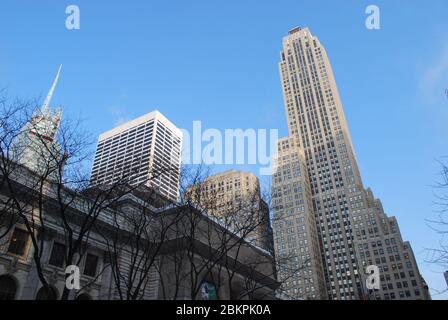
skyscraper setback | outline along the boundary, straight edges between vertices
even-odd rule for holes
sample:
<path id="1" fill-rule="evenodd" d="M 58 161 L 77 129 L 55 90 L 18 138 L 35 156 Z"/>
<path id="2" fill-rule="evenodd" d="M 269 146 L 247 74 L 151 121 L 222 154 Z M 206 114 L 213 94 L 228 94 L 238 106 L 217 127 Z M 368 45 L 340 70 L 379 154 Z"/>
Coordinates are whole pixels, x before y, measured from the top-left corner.
<path id="1" fill-rule="evenodd" d="M 307 28 L 294 28 L 284 37 L 279 66 L 289 133 L 289 137 L 280 140 L 278 144 L 278 158 L 274 167 L 272 188 L 274 241 L 277 255 L 293 254 L 298 257 L 292 263 L 304 265 L 303 270 L 284 282 L 284 288 L 290 297 L 310 299 L 326 298 L 337 299 L 429 299 L 427 287 L 419 272 L 412 250 L 408 242 L 403 242 L 395 218 L 385 215 L 380 201 L 374 198 L 372 192 L 363 186 L 355 157 L 351 139 L 333 74 L 325 49 Z M 380 290 L 369 291 L 366 285 L 365 269 L 369 265 L 377 265 L 380 271 Z M 320 260 L 315 253 L 320 251 Z M 279 276 L 283 277 L 280 269 Z"/>

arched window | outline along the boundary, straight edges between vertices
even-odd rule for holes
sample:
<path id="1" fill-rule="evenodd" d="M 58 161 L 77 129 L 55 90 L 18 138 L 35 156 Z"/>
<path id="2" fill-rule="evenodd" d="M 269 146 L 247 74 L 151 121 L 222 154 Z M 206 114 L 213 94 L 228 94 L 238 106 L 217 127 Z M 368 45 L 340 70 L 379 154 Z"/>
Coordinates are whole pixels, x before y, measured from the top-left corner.
<path id="1" fill-rule="evenodd" d="M 42 288 L 40 288 L 36 296 L 36 300 L 57 300 L 58 298 L 57 290 L 55 288 L 51 287 L 50 286 L 48 291 L 46 291 L 43 286 Z"/>
<path id="2" fill-rule="evenodd" d="M 17 287 L 15 280 L 10 276 L 6 275 L 2 275 L 4 276 L 0 276 L 0 300 L 14 300 L 16 295 Z"/>
<path id="3" fill-rule="evenodd" d="M 83 293 L 79 295 L 78 295 L 75 300 L 92 300 L 92 298 L 87 294 Z"/>

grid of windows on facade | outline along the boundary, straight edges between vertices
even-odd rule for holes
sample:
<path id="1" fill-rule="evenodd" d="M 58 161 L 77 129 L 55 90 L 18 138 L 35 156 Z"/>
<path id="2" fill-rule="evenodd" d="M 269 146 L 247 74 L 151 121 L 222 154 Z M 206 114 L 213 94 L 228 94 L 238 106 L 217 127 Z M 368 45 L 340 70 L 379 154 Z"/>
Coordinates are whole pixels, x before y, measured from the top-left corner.
<path id="1" fill-rule="evenodd" d="M 147 173 L 150 162 L 150 153 L 147 151 L 151 149 L 153 137 L 154 120 L 144 123 L 101 141 L 98 142 L 96 154 L 93 167 L 91 180 L 93 184 L 112 184 L 122 180 L 128 180 L 135 184 L 144 184 L 148 179 Z"/>
<path id="2" fill-rule="evenodd" d="M 400 235 L 396 221 L 386 216 L 379 201 L 373 197 L 371 191 L 363 186 L 356 161 L 348 128 L 331 67 L 325 49 L 307 28 L 294 28 L 283 40 L 283 49 L 281 53 L 279 67 L 289 135 L 290 139 L 282 138 L 279 142 L 278 168 L 272 176 L 273 186 L 272 194 L 274 214 L 284 217 L 285 223 L 290 215 L 310 211 L 314 214 L 327 294 L 330 299 L 362 299 L 366 288 L 362 282 L 365 263 L 380 263 L 380 269 L 386 279 L 388 270 L 402 267 L 396 260 L 398 254 L 403 260 L 404 252 L 408 252 L 410 257 L 409 264 L 414 266 L 412 272 L 415 276 L 418 288 L 385 293 L 377 292 L 383 299 L 399 299 L 422 295 L 423 284 L 410 248 L 406 249 Z M 397 254 L 392 255 L 395 261 L 390 261 L 390 257 L 382 257 L 379 249 L 368 248 L 369 255 L 380 255 L 372 259 L 366 259 L 366 251 L 359 252 L 358 242 L 382 241 L 390 234 L 394 234 L 397 244 Z M 277 249 L 279 253 L 294 249 L 296 235 L 288 235 L 288 229 L 285 224 L 278 223 L 273 225 Z M 301 195 L 295 195 L 296 186 L 287 184 L 294 181 L 297 156 L 293 153 L 303 154 L 304 168 L 300 173 L 302 176 Z M 398 289 L 412 283 L 411 279 L 397 283 Z M 291 141 L 297 141 L 296 150 L 291 152 Z M 311 196 L 311 204 L 308 208 L 308 191 Z M 382 263 L 386 259 L 388 266 Z M 387 282 L 383 288 L 389 288 Z"/>
<path id="3" fill-rule="evenodd" d="M 358 210 L 354 212 L 353 218 L 357 232 L 358 253 L 363 266 L 374 265 L 379 266 L 381 289 L 373 295 L 375 299 L 384 299 L 388 300 L 397 299 L 424 299 L 425 291 L 424 285 L 421 280 L 414 256 L 408 242 L 403 242 L 400 235 L 396 222 L 394 218 L 390 218 L 381 213 L 376 213 L 372 208 L 366 211 L 362 210 Z"/>
<path id="4" fill-rule="evenodd" d="M 323 272 L 320 260 L 320 253 L 314 216 L 311 200 L 311 193 L 307 181 L 306 169 L 299 152 L 297 139 L 283 138 L 278 141 L 278 152 L 273 171 L 272 200 L 274 217 L 273 221 L 274 229 L 274 241 L 277 255 L 280 259 L 279 268 L 279 278 L 286 296 L 292 299 L 322 299 L 326 297 L 323 280 Z"/>
<path id="5" fill-rule="evenodd" d="M 359 250 L 363 265 L 367 266 L 373 264 L 378 266 L 380 271 L 380 281 L 381 287 L 379 291 L 375 293 L 375 298 L 379 299 L 382 298 L 387 300 L 392 299 L 398 299 L 409 298 L 418 299 L 423 297 L 422 289 L 418 281 L 418 273 L 416 272 L 411 253 L 406 251 L 409 249 L 405 246 L 404 251 L 399 249 L 400 241 L 397 241 L 395 237 L 391 237 L 380 240 L 362 243 L 359 244 Z"/>
<path id="6" fill-rule="evenodd" d="M 178 195 L 178 191 L 180 166 L 181 146 L 181 142 L 179 138 L 174 135 L 172 131 L 161 122 L 158 121 L 157 126 L 154 150 L 153 169 L 152 167 L 153 174 L 150 178 L 152 186 L 158 188 L 159 192 L 171 199 L 177 199 Z"/>
<path id="7" fill-rule="evenodd" d="M 152 119 L 128 128 L 104 139 L 99 140 L 92 170 L 91 182 L 93 185 L 110 184 L 127 181 L 133 186 L 145 185 L 153 187 L 161 194 L 171 200 L 177 200 L 179 180 L 181 149 L 181 138 L 176 135 L 161 121 L 157 119 Z"/>
<path id="8" fill-rule="evenodd" d="M 189 189 L 187 193 L 193 200 L 198 201 L 201 206 L 206 209 L 207 213 L 215 216 L 230 229 L 245 234 L 244 238 L 252 244 L 271 251 L 273 245 L 272 232 L 269 215 L 269 208 L 266 202 L 262 198 L 260 191 L 259 180 L 254 174 L 237 170 L 228 170 L 221 173 L 207 177 L 203 182 Z"/>
<path id="9" fill-rule="evenodd" d="M 253 207 L 260 207 L 261 195 L 260 193 L 259 182 L 255 175 L 235 170 L 229 170 L 222 173 L 215 175 L 206 178 L 204 182 L 200 187 L 200 199 L 204 205 L 210 206 L 209 211 L 215 215 L 224 215 L 233 209 L 238 207 L 245 203 L 247 204 L 250 202 Z M 212 209 L 210 203 L 211 200 L 215 201 Z"/>
<path id="10" fill-rule="evenodd" d="M 345 199 L 337 199 L 332 208 L 328 202 L 326 195 L 334 195 L 335 191 L 339 190 L 339 196 L 344 198 L 343 187 L 353 185 L 355 180 L 351 172 L 350 152 L 341 130 L 340 109 L 337 105 L 336 95 L 332 86 L 331 71 L 326 59 L 324 51 L 317 39 L 306 30 L 296 30 L 284 40 L 284 48 L 280 65 L 288 124 L 290 134 L 296 134 L 303 147 L 311 192 L 314 197 L 313 205 L 319 220 L 318 230 L 321 236 L 321 245 L 324 250 L 325 267 L 328 287 L 330 292 L 342 298 L 354 298 L 355 290 L 353 286 L 355 269 L 351 257 L 354 253 L 350 242 L 352 239 L 348 208 L 345 208 Z M 341 169 L 341 162 L 347 169 L 344 173 Z M 323 238 L 332 240 L 331 247 Z"/>
<path id="11" fill-rule="evenodd" d="M 207 178 L 204 187 L 204 195 L 209 196 L 229 194 L 234 195 L 250 194 L 254 192 L 258 192 L 259 190 L 258 182 L 255 176 L 251 174 L 246 174 L 238 171 L 234 171 L 230 170 L 221 174 Z"/>

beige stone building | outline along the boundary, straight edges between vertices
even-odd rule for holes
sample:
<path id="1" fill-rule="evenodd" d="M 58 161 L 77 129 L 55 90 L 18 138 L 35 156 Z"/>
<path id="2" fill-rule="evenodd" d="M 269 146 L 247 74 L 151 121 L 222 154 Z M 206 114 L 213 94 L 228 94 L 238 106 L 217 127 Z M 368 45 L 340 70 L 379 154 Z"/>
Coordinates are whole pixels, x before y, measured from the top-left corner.
<path id="1" fill-rule="evenodd" d="M 313 280 L 314 297 L 303 291 L 304 276 L 289 288 L 289 295 L 300 298 L 327 297 L 331 299 L 429 299 L 428 289 L 420 274 L 409 243 L 402 241 L 396 220 L 386 216 L 379 201 L 374 199 L 370 191 L 365 189 L 360 176 L 348 127 L 328 56 L 319 39 L 306 28 L 293 28 L 284 38 L 279 65 L 289 136 L 279 142 L 279 154 L 280 164 L 273 176 L 273 205 L 274 217 L 285 217 L 274 220 L 274 236 L 277 256 L 285 251 L 290 252 L 302 247 L 309 252 L 321 251 L 322 270 L 317 262 L 311 263 L 312 272 L 317 278 Z M 367 295 L 365 268 L 372 263 L 380 268 L 380 289 Z M 314 215 L 319 244 L 310 243 L 310 237 L 304 247 L 303 234 L 313 237 L 311 211 Z M 293 217 L 302 213 L 310 221 L 303 227 L 292 223 Z M 294 168 L 303 167 L 300 178 L 294 176 Z M 320 289 L 319 283 L 325 283 L 325 290 Z M 292 195 L 289 188 L 296 190 Z M 291 140 L 295 141 L 292 148 Z"/>
<path id="2" fill-rule="evenodd" d="M 379 290 L 366 290 L 364 298 L 373 299 L 383 299 L 387 300 L 400 299 L 423 300 L 431 299 L 426 283 L 420 274 L 415 257 L 409 242 L 402 239 L 398 223 L 395 217 L 388 217 L 384 212 L 380 200 L 374 198 L 373 194 L 369 188 L 357 196 L 350 199 L 352 203 L 353 213 L 353 224 L 357 256 L 361 269 L 365 269 L 367 266 L 372 265 L 378 266 L 380 274 Z M 363 282 L 367 276 L 363 273 Z M 362 208 L 359 203 L 366 203 Z"/>
<path id="3" fill-rule="evenodd" d="M 303 152 L 299 147 L 297 139 L 293 137 L 279 139 L 277 156 L 274 162 L 272 178 L 272 205 L 275 209 L 273 219 L 273 228 L 275 232 L 274 242 L 277 259 L 283 259 L 286 271 L 279 270 L 278 276 L 282 286 L 282 290 L 291 299 L 327 299 L 317 228 L 312 204 L 307 172 Z"/>
<path id="4" fill-rule="evenodd" d="M 262 198 L 260 191 L 259 179 L 253 173 L 234 170 L 229 170 L 218 174 L 207 177 L 204 181 L 192 188 L 188 192 L 193 200 L 197 202 L 199 206 L 209 214 L 220 218 L 223 223 L 228 224 L 230 228 L 242 233 L 247 240 L 256 245 L 268 250 L 272 250 L 272 233 L 270 223 L 269 210 L 269 206 Z"/>

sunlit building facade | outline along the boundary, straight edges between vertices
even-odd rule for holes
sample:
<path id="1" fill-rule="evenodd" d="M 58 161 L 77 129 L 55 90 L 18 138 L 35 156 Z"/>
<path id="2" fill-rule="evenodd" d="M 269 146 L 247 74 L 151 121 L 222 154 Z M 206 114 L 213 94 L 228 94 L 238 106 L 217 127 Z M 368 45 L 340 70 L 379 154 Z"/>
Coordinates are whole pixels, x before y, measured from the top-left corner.
<path id="1" fill-rule="evenodd" d="M 374 198 L 370 190 L 365 189 L 361 180 L 348 127 L 332 70 L 325 50 L 318 38 L 312 35 L 308 28 L 293 28 L 284 39 L 279 66 L 288 127 L 289 137 L 279 143 L 279 159 L 283 158 L 281 166 L 274 171 L 273 181 L 274 236 L 277 253 L 293 251 L 300 247 L 315 252 L 317 245 L 303 245 L 301 225 L 291 222 L 303 212 L 313 212 L 316 228 L 323 272 L 318 263 L 314 263 L 314 274 L 318 275 L 317 283 L 325 282 L 325 290 L 314 297 L 327 297 L 331 299 L 429 299 L 428 289 L 420 274 L 409 243 L 403 242 L 395 218 L 385 216 L 380 202 Z M 371 291 L 366 285 L 365 267 L 369 265 L 377 265 L 381 273 L 380 289 Z M 288 289 L 289 295 L 301 298 L 314 298 L 306 292 L 300 293 L 304 286 L 293 285 Z M 294 170 L 295 163 L 303 163 L 300 179 L 288 170 Z M 294 152 L 285 151 L 284 147 L 287 141 L 294 141 Z M 310 222 L 306 233 L 314 232 Z M 300 186 L 301 192 L 290 192 Z M 321 286 L 313 285 L 315 291 Z"/>
<path id="2" fill-rule="evenodd" d="M 91 184 L 96 185 L 120 183 L 126 181 L 133 186 L 145 185 L 152 188 L 165 197 L 173 201 L 178 201 L 181 157 L 182 131 L 158 111 L 154 111 L 125 123 L 100 135 L 98 141 L 91 177 Z"/>

